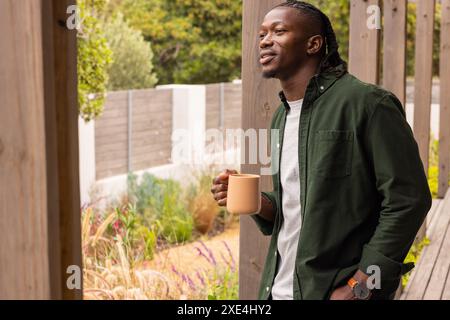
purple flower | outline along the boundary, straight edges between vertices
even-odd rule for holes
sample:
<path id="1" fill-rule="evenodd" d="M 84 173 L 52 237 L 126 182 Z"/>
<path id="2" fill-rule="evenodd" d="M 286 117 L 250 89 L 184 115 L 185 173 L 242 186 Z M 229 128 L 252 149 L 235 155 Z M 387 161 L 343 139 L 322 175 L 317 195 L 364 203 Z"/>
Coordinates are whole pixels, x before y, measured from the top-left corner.
<path id="1" fill-rule="evenodd" d="M 204 257 L 211 265 L 212 263 L 208 257 L 209 256 L 206 256 L 200 248 L 196 247 L 195 246 L 196 251 L 197 249 L 198 255 Z"/>
<path id="2" fill-rule="evenodd" d="M 200 271 L 196 271 L 197 278 L 198 278 L 203 286 L 205 286 L 205 282 L 204 277 L 198 272 Z"/>
<path id="3" fill-rule="evenodd" d="M 195 290 L 196 288 L 196 287 L 192 279 L 187 275 L 186 276 L 186 280 L 189 285 L 191 289 L 191 290 Z"/>
<path id="4" fill-rule="evenodd" d="M 236 265 L 234 258 L 234 257 L 230 248 L 226 242 L 224 241 L 222 241 L 227 250 L 232 262 L 232 269 L 234 272 Z"/>
<path id="5" fill-rule="evenodd" d="M 207 251 L 210 258 L 211 260 L 211 262 L 215 267 L 217 264 L 216 260 L 211 250 L 200 240 L 199 241 L 200 243 L 206 251 Z"/>
<path id="6" fill-rule="evenodd" d="M 181 276 L 179 272 L 178 272 L 176 268 L 173 264 L 171 265 L 171 269 L 177 276 Z"/>

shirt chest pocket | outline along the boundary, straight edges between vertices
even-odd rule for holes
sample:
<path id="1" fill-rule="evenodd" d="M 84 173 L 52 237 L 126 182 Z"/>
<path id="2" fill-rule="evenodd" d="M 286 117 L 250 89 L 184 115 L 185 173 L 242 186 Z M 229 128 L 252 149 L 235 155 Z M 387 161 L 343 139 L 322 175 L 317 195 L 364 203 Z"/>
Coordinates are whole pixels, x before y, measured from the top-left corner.
<path id="1" fill-rule="evenodd" d="M 313 164 L 313 170 L 316 175 L 326 178 L 342 178 L 351 175 L 352 167 L 352 155 L 353 151 L 354 135 L 353 131 L 325 130 L 320 130 L 316 132 L 316 145 L 315 160 Z"/>

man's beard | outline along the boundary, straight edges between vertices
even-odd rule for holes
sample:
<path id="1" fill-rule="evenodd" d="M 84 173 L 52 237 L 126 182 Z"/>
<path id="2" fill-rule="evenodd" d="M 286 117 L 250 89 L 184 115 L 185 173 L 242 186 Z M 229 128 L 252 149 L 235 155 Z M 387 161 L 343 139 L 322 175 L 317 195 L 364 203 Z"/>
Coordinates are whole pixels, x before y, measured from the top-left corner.
<path id="1" fill-rule="evenodd" d="M 266 71 L 262 73 L 263 78 L 267 79 L 276 78 L 276 76 L 277 72 L 274 70 L 269 70 L 271 71 Z"/>

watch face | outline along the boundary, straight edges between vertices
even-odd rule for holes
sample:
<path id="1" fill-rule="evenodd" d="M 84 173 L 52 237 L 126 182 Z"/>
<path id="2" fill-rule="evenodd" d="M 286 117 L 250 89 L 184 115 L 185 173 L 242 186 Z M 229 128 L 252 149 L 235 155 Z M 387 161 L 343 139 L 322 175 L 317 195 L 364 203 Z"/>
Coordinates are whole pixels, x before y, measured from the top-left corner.
<path id="1" fill-rule="evenodd" d="M 354 287 L 353 291 L 356 298 L 362 300 L 366 300 L 370 295 L 370 290 L 364 285 L 358 284 Z"/>

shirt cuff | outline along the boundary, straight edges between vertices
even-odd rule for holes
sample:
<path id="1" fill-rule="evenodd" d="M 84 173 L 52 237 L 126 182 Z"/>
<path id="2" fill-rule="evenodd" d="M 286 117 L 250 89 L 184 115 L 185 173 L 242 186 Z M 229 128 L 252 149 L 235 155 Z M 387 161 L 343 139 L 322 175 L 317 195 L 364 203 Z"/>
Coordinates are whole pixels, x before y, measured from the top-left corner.
<path id="1" fill-rule="evenodd" d="M 263 234 L 267 236 L 272 235 L 274 227 L 274 222 L 269 221 L 263 218 L 258 214 L 254 214 L 256 215 L 251 215 L 251 217 L 255 222 L 258 228 Z M 268 192 L 262 192 L 262 196 L 269 200 L 271 203 L 273 207 L 276 211 L 277 206 L 276 205 L 276 201 L 274 195 Z"/>

